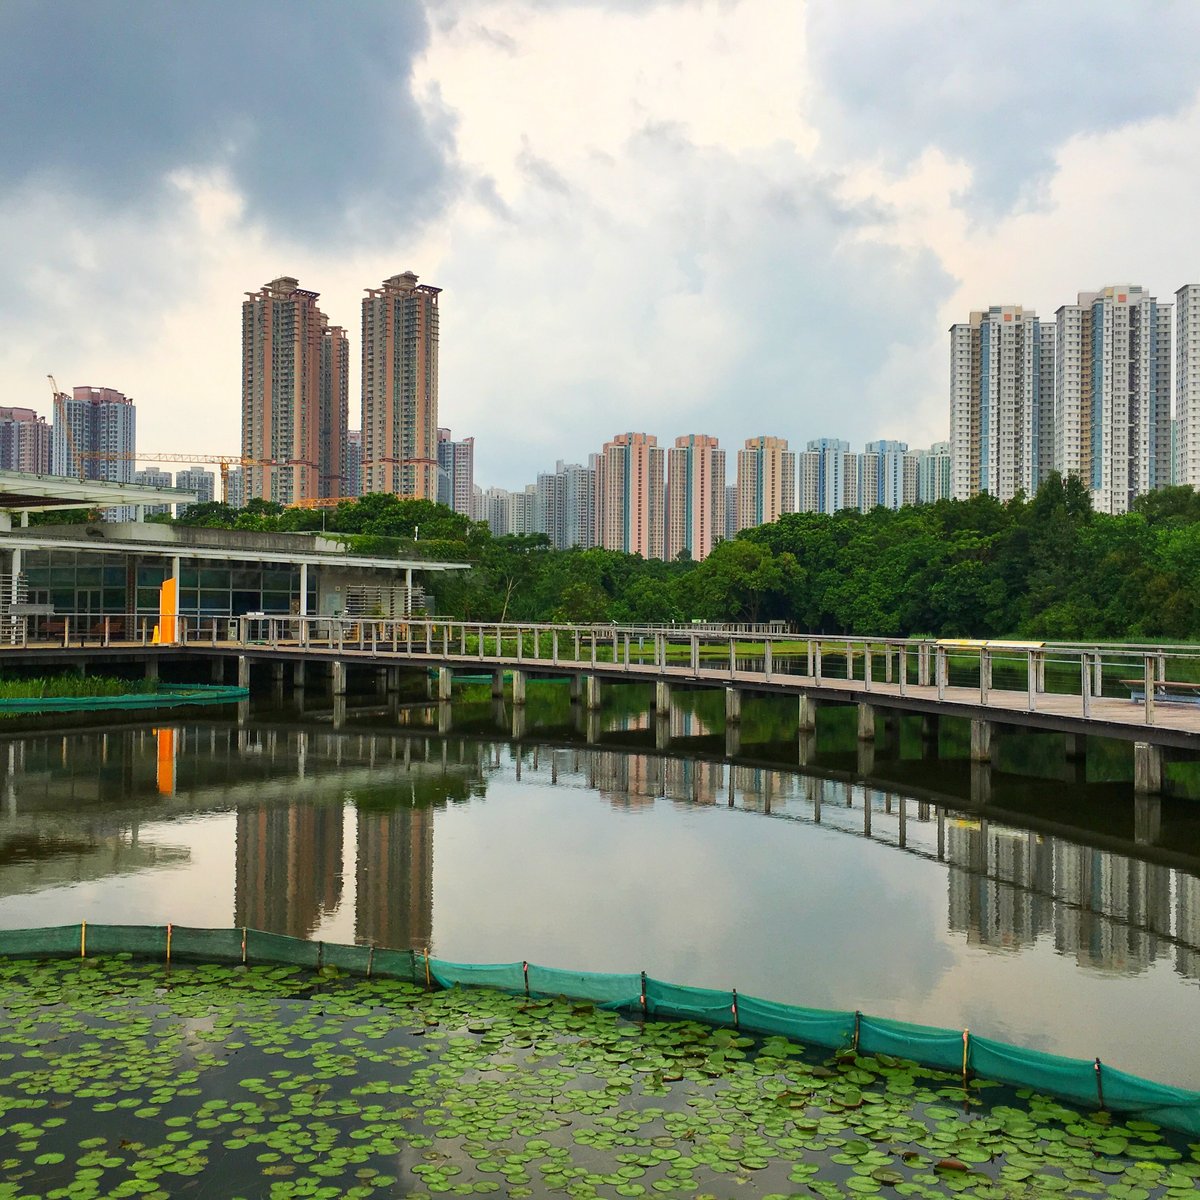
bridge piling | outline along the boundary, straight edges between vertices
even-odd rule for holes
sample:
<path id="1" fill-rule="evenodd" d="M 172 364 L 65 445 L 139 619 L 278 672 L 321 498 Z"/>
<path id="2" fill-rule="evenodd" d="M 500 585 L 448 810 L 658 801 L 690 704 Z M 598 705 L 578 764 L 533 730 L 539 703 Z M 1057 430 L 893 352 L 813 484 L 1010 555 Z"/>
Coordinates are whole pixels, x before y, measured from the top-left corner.
<path id="1" fill-rule="evenodd" d="M 147 658 L 145 664 L 145 678 L 148 680 L 158 680 L 159 676 L 159 663 L 157 658 Z"/>
<path id="2" fill-rule="evenodd" d="M 345 696 L 347 689 L 347 666 L 345 662 L 335 660 L 331 665 L 331 686 L 334 697 Z"/>
<path id="3" fill-rule="evenodd" d="M 857 736 L 860 741 L 874 741 L 875 735 L 875 718 L 876 710 L 874 705 L 860 702 L 857 706 Z"/>
<path id="4" fill-rule="evenodd" d="M 1134 794 L 1151 795 L 1160 795 L 1163 789 L 1163 752 L 1160 746 L 1142 742 L 1134 742 Z"/>
<path id="5" fill-rule="evenodd" d="M 1146 794 L 1134 794 L 1134 834 L 1135 842 L 1140 845 L 1152 846 L 1158 843 L 1161 837 L 1161 824 L 1162 820 L 1161 801 L 1159 797 Z"/>
<path id="6" fill-rule="evenodd" d="M 798 740 L 797 755 L 797 764 L 802 767 L 808 766 L 814 759 L 816 752 L 816 738 L 814 733 L 801 729 Z"/>
<path id="7" fill-rule="evenodd" d="M 448 667 L 443 666 L 438 668 L 437 689 L 437 699 L 441 702 L 449 702 L 452 698 L 452 670 Z"/>
<path id="8" fill-rule="evenodd" d="M 217 656 L 212 659 L 211 666 L 211 682 L 215 684 L 220 685 L 224 683 L 225 675 L 225 661 L 223 657 Z"/>
<path id="9" fill-rule="evenodd" d="M 601 706 L 601 688 L 599 676 L 587 674 L 584 678 L 584 701 L 586 709 L 590 712 L 598 712 Z"/>
<path id="10" fill-rule="evenodd" d="M 981 719 L 971 719 L 971 734 L 970 761 L 974 763 L 990 763 L 992 758 L 992 740 L 994 727 L 992 722 Z"/>
<path id="11" fill-rule="evenodd" d="M 250 660 L 248 656 L 242 655 L 237 657 L 237 686 L 243 688 L 248 688 L 250 684 Z M 156 675 L 157 673 L 157 663 L 156 665 Z"/>
<path id="12" fill-rule="evenodd" d="M 813 733 L 816 729 L 816 718 L 818 701 L 809 694 L 801 693 L 798 700 L 798 728 L 801 733 Z"/>
<path id="13" fill-rule="evenodd" d="M 514 669 L 511 673 L 512 685 L 512 700 L 515 707 L 523 707 L 526 701 L 526 687 L 527 673 L 523 670 Z"/>
<path id="14" fill-rule="evenodd" d="M 305 663 L 302 658 L 293 664 L 293 688 L 298 691 L 303 691 L 305 687 Z"/>
<path id="15" fill-rule="evenodd" d="M 725 687 L 725 716 L 727 725 L 740 724 L 741 716 L 741 693 L 736 687 Z"/>
<path id="16" fill-rule="evenodd" d="M 655 683 L 655 711 L 657 715 L 669 715 L 671 710 L 671 687 L 668 681 L 661 679 Z"/>
<path id="17" fill-rule="evenodd" d="M 493 698 L 503 698 L 504 692 L 504 672 L 499 669 L 492 671 L 491 686 L 491 694 Z"/>

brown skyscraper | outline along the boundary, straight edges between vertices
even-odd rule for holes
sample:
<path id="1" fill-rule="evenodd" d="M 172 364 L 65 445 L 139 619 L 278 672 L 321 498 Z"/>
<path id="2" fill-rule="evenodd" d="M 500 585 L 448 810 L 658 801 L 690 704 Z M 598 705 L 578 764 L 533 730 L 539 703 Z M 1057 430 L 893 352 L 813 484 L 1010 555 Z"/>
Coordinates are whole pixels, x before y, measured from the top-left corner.
<path id="1" fill-rule="evenodd" d="M 348 443 L 348 393 L 349 343 L 345 330 L 339 326 L 330 326 L 323 317 L 320 363 L 319 420 L 319 442 L 318 459 L 320 496 L 333 498 L 359 494 L 348 490 L 346 478 Z"/>
<path id="2" fill-rule="evenodd" d="M 328 323 L 316 304 L 319 293 L 300 289 L 294 277 L 277 277 L 257 292 L 249 293 L 243 304 L 242 455 L 256 461 L 246 468 L 244 499 L 263 498 L 285 504 L 320 496 L 320 482 L 322 357 Z"/>
<path id="3" fill-rule="evenodd" d="M 437 501 L 438 346 L 438 288 L 418 284 L 418 276 L 410 271 L 386 279 L 378 289 L 369 289 L 362 303 L 362 492 L 389 492 Z"/>

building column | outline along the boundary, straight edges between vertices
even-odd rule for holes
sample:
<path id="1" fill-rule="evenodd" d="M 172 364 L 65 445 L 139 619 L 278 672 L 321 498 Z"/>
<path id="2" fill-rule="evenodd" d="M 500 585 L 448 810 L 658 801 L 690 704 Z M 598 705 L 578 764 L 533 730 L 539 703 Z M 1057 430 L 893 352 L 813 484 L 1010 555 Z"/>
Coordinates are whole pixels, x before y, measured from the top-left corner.
<path id="1" fill-rule="evenodd" d="M 298 612 L 300 617 L 306 617 L 309 611 L 308 606 L 308 564 L 302 561 L 299 566 L 299 607 Z"/>
<path id="2" fill-rule="evenodd" d="M 971 736 L 970 761 L 977 763 L 990 763 L 992 758 L 992 741 L 994 726 L 992 722 L 980 719 L 971 719 Z"/>
<path id="3" fill-rule="evenodd" d="M 818 703 L 812 696 L 803 693 L 799 696 L 798 707 L 798 730 L 803 733 L 811 733 L 816 731 L 816 718 Z"/>
<path id="4" fill-rule="evenodd" d="M 525 671 L 515 669 L 511 672 L 512 688 L 512 701 L 515 706 L 523 706 L 526 701 L 526 683 L 527 677 Z"/>
<path id="5" fill-rule="evenodd" d="M 175 582 L 175 614 L 172 621 L 172 627 L 169 632 L 171 643 L 178 643 L 180 639 L 180 613 L 182 601 L 181 592 L 181 558 L 177 556 L 172 556 L 172 577 Z M 164 634 L 168 632 L 164 630 Z"/>
<path id="6" fill-rule="evenodd" d="M 869 740 L 873 741 L 875 737 L 875 708 L 872 704 L 860 703 L 856 706 L 858 711 L 857 734 L 859 741 Z"/>
<path id="7" fill-rule="evenodd" d="M 441 702 L 449 702 L 452 697 L 452 673 L 451 668 L 442 665 L 438 669 L 437 692 L 437 699 Z"/>
<path id="8" fill-rule="evenodd" d="M 725 714 L 727 726 L 740 723 L 741 719 L 741 692 L 736 687 L 725 687 Z"/>
<path id="9" fill-rule="evenodd" d="M 413 575 L 411 567 L 405 569 L 405 590 L 404 615 L 407 617 L 411 616 L 412 610 L 412 581 Z"/>
<path id="10" fill-rule="evenodd" d="M 1136 742 L 1134 746 L 1134 792 L 1146 795 L 1160 795 L 1163 789 L 1163 752 L 1160 746 L 1143 742 Z"/>

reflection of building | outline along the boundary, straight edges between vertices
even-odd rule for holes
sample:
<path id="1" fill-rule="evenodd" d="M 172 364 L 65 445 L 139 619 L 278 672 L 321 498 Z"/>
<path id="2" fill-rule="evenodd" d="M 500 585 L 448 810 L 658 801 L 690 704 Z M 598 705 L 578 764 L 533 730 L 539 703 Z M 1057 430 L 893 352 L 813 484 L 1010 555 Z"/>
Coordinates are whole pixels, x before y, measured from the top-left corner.
<path id="1" fill-rule="evenodd" d="M 427 807 L 395 807 L 382 811 L 359 807 L 357 817 L 355 941 L 400 949 L 428 947 L 432 937 L 433 863 L 433 837 L 434 811 Z"/>
<path id="2" fill-rule="evenodd" d="M 332 913 L 340 902 L 343 814 L 340 806 L 300 803 L 245 806 L 237 810 L 234 924 L 300 938 L 311 937 L 323 917 Z"/>
<path id="3" fill-rule="evenodd" d="M 1176 969 L 1181 975 L 1200 980 L 1200 877 L 1177 872 L 1175 876 L 1175 934 L 1178 940 L 1176 951 Z"/>
<path id="4" fill-rule="evenodd" d="M 1170 930 L 1170 871 L 1116 854 L 1060 841 L 1055 846 L 1055 878 L 1059 896 L 1067 902 L 1058 906 L 1055 925 L 1056 948 L 1062 953 L 1074 954 L 1081 965 L 1108 971 L 1133 973 L 1146 969 L 1159 953 L 1157 932 Z"/>
<path id="5" fill-rule="evenodd" d="M 631 754 L 621 751 L 595 751 L 588 762 L 587 786 L 595 790 L 615 808 L 630 808 L 650 805 L 664 792 L 663 771 L 663 760 L 658 756 L 642 754 Z"/>
<path id="6" fill-rule="evenodd" d="M 1051 844 L 1031 834 L 979 822 L 951 820 L 947 828 L 947 847 L 949 902 L 949 929 L 967 934 L 968 943 L 992 949 L 1015 950 L 1034 943 L 1037 938 L 1050 932 L 1053 920 L 1054 863 Z"/>

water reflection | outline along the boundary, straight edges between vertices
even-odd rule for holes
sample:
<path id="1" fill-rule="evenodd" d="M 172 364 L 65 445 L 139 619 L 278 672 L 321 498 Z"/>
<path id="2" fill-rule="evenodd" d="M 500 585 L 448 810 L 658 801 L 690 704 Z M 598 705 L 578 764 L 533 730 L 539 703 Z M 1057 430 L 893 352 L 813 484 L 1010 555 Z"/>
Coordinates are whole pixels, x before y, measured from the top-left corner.
<path id="1" fill-rule="evenodd" d="M 603 971 L 652 964 L 683 982 L 741 988 L 814 1003 L 856 1005 L 911 1020 L 1036 1033 L 1045 1048 L 1080 1052 L 1055 1030 L 1063 1001 L 1098 1007 L 1093 1024 L 1108 1031 L 1135 1018 L 1167 1023 L 1194 1000 L 1200 973 L 1200 852 L 1200 821 L 1186 805 L 1168 803 L 1156 820 L 1173 832 L 1169 847 L 1115 836 L 1100 792 L 1094 798 L 1099 824 L 1063 831 L 1066 802 L 1051 814 L 937 801 L 842 772 L 801 769 L 606 745 L 522 744 L 408 728 L 340 731 L 266 720 L 14 737 L 0 745 L 0 922 L 9 927 L 90 920 L 249 926 L 301 937 L 423 947 L 469 959 L 530 958 Z M 1162 1048 L 1157 1074 L 1184 1082 L 1200 1065 Z M 703 719 L 673 717 L 671 729 L 719 742 Z M 1131 1067 L 1147 1056 L 1126 1029 L 1116 1036 Z M 644 737 L 656 722 L 625 714 L 618 720 L 630 737 Z M 1122 980 L 1120 993 L 1094 989 L 1086 980 Z M 1026 997 L 1031 974 L 1046 983 L 1044 997 Z"/>

